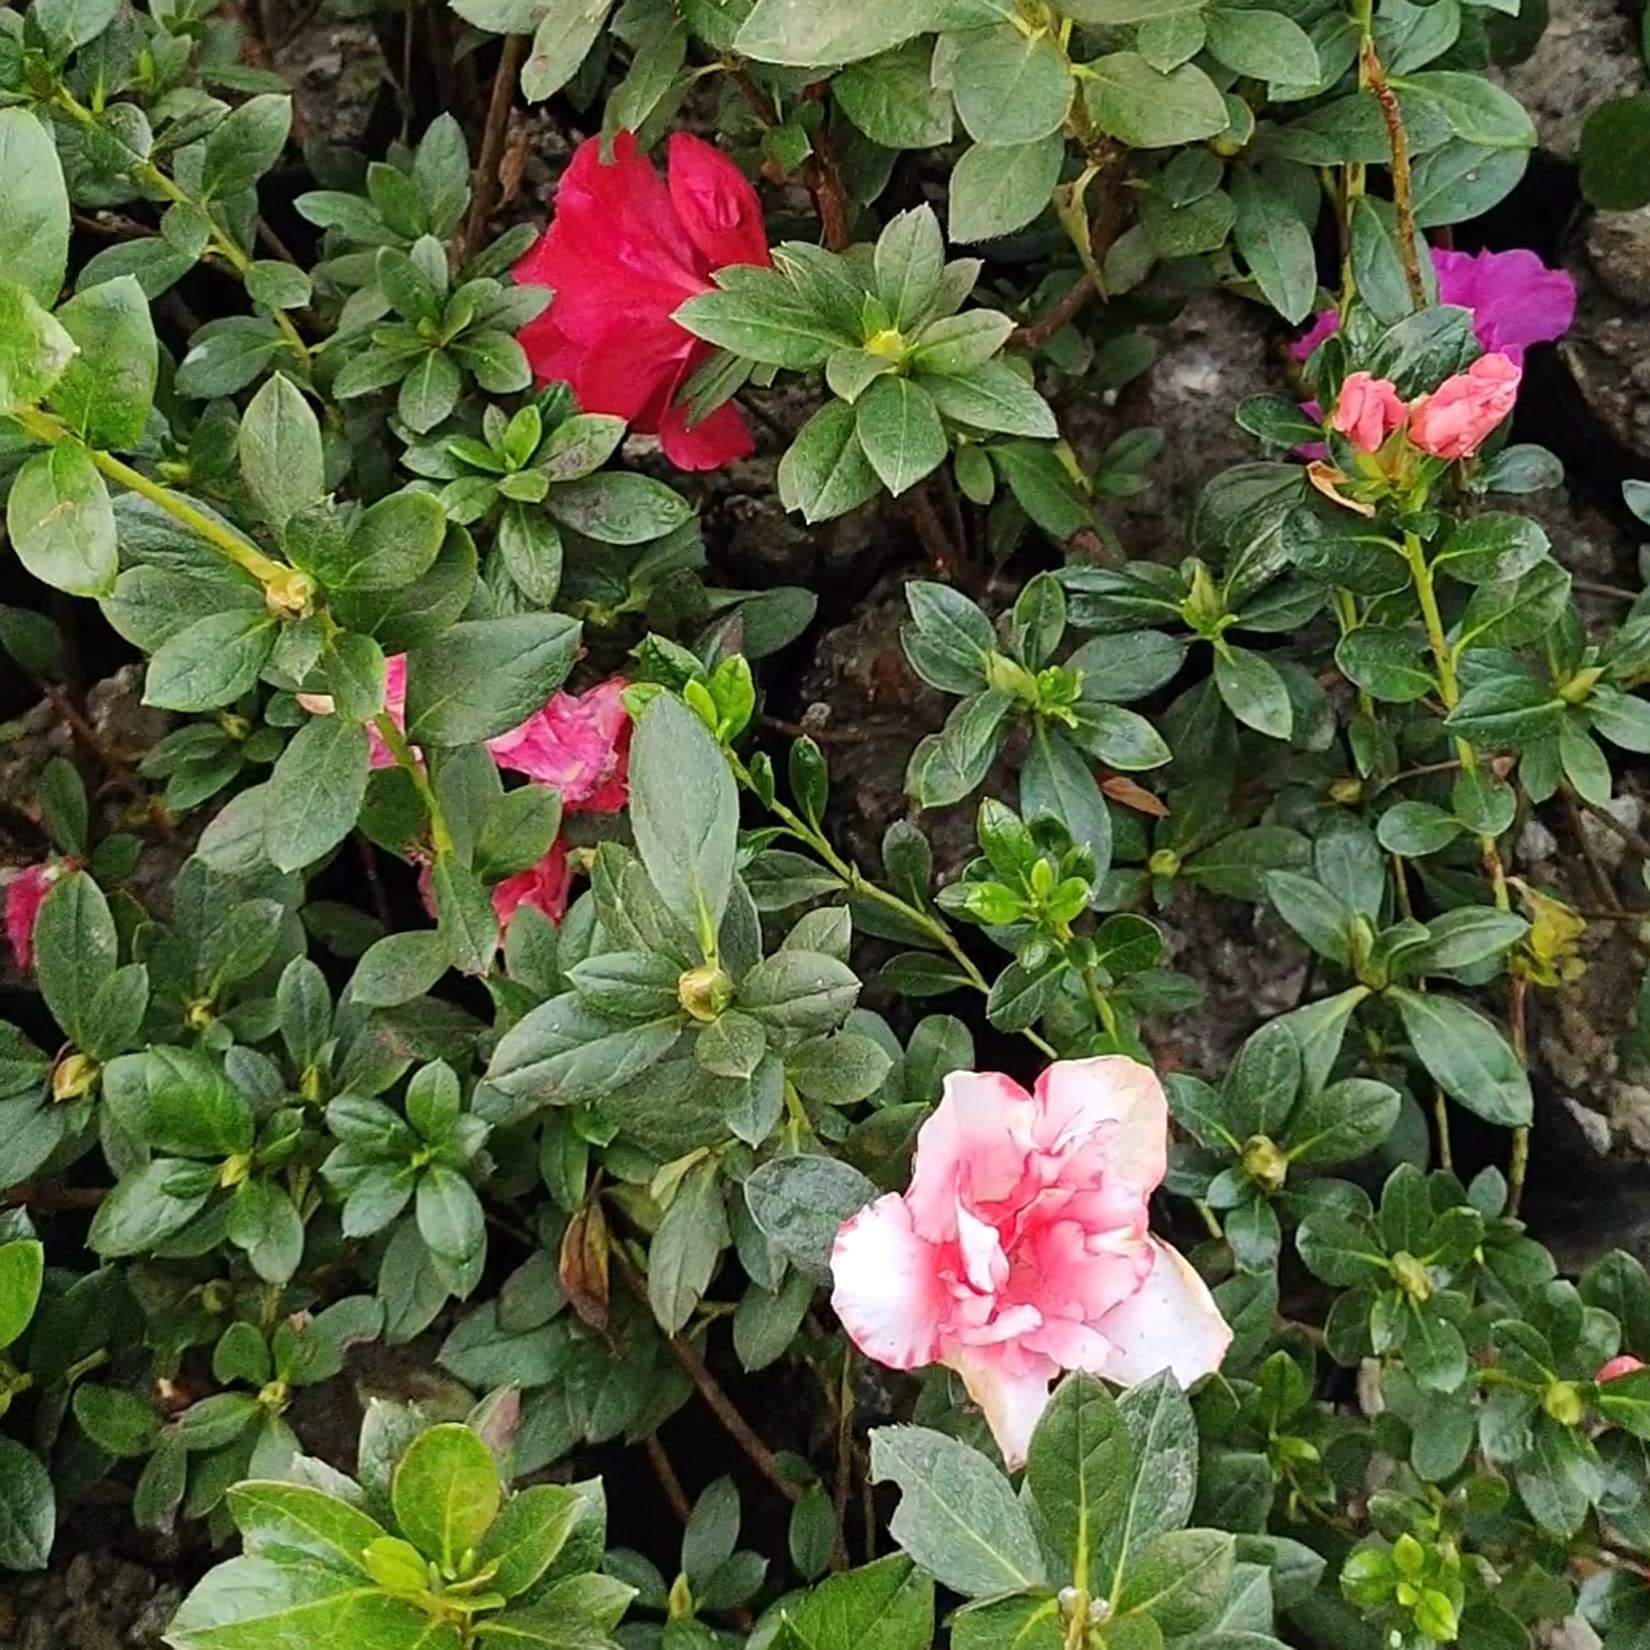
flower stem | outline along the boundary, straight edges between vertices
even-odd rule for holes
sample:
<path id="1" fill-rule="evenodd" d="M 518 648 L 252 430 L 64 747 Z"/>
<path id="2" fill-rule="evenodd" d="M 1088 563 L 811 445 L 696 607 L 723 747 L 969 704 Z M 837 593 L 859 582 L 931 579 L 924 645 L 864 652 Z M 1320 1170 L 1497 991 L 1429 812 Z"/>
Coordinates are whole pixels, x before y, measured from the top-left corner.
<path id="1" fill-rule="evenodd" d="M 374 717 L 373 726 L 398 765 L 407 772 L 425 808 L 429 820 L 431 844 L 438 857 L 452 854 L 454 843 L 438 798 L 423 765 L 389 712 L 385 709 Z"/>
<path id="2" fill-rule="evenodd" d="M 1360 77 L 1364 86 L 1376 96 L 1387 129 L 1395 220 L 1399 254 L 1409 291 L 1412 308 L 1421 309 L 1426 305 L 1426 292 L 1418 257 L 1409 151 L 1400 106 L 1385 76 L 1371 33 L 1365 31 L 1360 52 Z"/>

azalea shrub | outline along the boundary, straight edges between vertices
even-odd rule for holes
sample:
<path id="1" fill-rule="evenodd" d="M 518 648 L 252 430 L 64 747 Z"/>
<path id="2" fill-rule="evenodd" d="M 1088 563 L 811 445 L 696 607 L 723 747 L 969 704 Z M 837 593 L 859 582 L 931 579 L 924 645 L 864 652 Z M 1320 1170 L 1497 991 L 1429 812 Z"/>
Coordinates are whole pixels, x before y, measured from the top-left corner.
<path id="1" fill-rule="evenodd" d="M 4 875 L 11 1017 L 0 1029 L 0 1569 L 44 1569 L 93 1496 L 169 1542 L 191 1587 L 168 1632 L 178 1650 L 652 1650 L 1122 1650 L 1518 1650 L 1650 1646 L 1650 1274 L 1619 1250 L 1567 1277 L 1520 1208 L 1543 1167 L 1531 1027 L 1580 975 L 1589 914 L 1526 845 L 1607 812 L 1625 770 L 1650 751 L 1650 601 L 1587 606 L 1528 501 L 1564 481 L 1557 457 L 1512 433 L 1533 355 L 1572 324 L 1575 284 L 1527 248 L 1457 248 L 1521 181 L 1536 129 L 1494 73 L 1540 29 L 1512 0 L 461 0 L 405 61 L 456 46 L 476 107 L 404 107 L 402 139 L 370 154 L 304 139 L 249 13 L 201 0 L 36 0 L 0 13 L 0 467 L 7 553 L 0 647 L 73 736 L 3 808 L 30 847 Z M 1289 388 L 1230 408 L 1252 456 L 1208 481 L 1166 555 L 1139 555 L 1114 501 L 1145 489 L 1164 433 L 1136 429 L 1095 453 L 1080 416 L 1145 370 L 1152 323 L 1214 286 L 1273 339 Z M 835 575 L 815 523 L 857 521 L 909 611 L 897 641 L 905 809 L 858 847 L 829 722 L 782 715 Z M 1311 958 L 1298 998 L 1199 1067 L 1164 1051 L 1204 1010 L 1182 924 L 1211 908 L 1247 943 Z M 161 731 L 131 752 L 82 712 L 78 659 L 127 665 Z M 512 108 L 543 102 L 568 144 L 544 198 L 515 198 L 509 135 Z M 822 555 L 760 564 L 729 553 L 704 506 L 731 493 Z M 1650 484 L 1628 482 L 1623 504 L 1650 527 Z"/>

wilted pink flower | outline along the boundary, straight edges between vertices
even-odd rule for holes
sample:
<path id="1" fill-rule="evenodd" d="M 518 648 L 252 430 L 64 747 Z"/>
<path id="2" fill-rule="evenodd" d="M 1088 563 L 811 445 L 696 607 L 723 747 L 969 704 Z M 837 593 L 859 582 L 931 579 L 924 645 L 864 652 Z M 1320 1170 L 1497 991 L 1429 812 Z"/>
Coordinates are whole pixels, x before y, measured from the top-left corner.
<path id="1" fill-rule="evenodd" d="M 1629 1354 L 1621 1354 L 1609 1360 L 1600 1367 L 1593 1379 L 1598 1383 L 1605 1383 L 1645 1368 L 1643 1361 Z"/>
<path id="2" fill-rule="evenodd" d="M 683 302 L 713 289 L 712 272 L 732 264 L 768 265 L 770 259 L 759 197 L 732 161 L 698 137 L 678 132 L 668 140 L 666 179 L 661 177 L 627 130 L 612 139 L 612 159 L 604 162 L 600 138 L 581 144 L 558 185 L 552 222 L 514 268 L 515 280 L 553 289 L 552 305 L 517 334 L 538 380 L 566 380 L 584 411 L 619 415 L 639 431 L 658 434 L 665 458 L 685 470 L 712 469 L 753 452 L 754 442 L 739 409 L 726 402 L 691 427 L 677 394 L 687 380 L 715 351 L 672 319 Z"/>
<path id="3" fill-rule="evenodd" d="M 1129 1385 L 1168 1368 L 1184 1386 L 1217 1369 L 1232 1336 L 1205 1284 L 1181 1255 L 1148 1232 L 1147 1200 L 1166 1170 L 1167 1107 L 1161 1085 L 1149 1068 L 1123 1056 L 1054 1063 L 1041 1074 L 1031 1095 L 1001 1074 L 958 1072 L 947 1078 L 941 1104 L 920 1130 L 910 1188 L 878 1199 L 840 1226 L 832 1254 L 833 1306 L 851 1338 L 869 1357 L 900 1370 L 942 1362 L 958 1372 L 983 1411 L 1008 1465 L 1020 1465 L 1054 1379 L 1064 1370 L 1080 1369 Z"/>
<path id="4" fill-rule="evenodd" d="M 500 768 L 520 772 L 559 791 L 564 812 L 616 812 L 624 806 L 627 795 L 627 755 L 631 724 L 622 699 L 627 684 L 620 678 L 611 678 L 579 696 L 558 692 L 541 710 L 515 729 L 488 742 L 488 748 Z"/>
<path id="5" fill-rule="evenodd" d="M 1409 439 L 1417 448 L 1441 459 L 1454 460 L 1471 457 L 1513 410 L 1522 373 L 1521 367 L 1502 353 L 1484 355 L 1472 363 L 1465 372 L 1448 379 L 1433 393 L 1417 398 L 1410 408 Z"/>
<path id="6" fill-rule="evenodd" d="M 1577 288 L 1569 274 L 1546 267 L 1536 254 L 1526 249 L 1470 254 L 1434 248 L 1431 254 L 1436 276 L 1439 303 L 1466 308 L 1472 312 L 1474 335 L 1484 350 L 1504 354 L 1521 366 L 1525 348 L 1562 337 L 1574 320 Z M 1291 345 L 1291 355 L 1305 361 L 1323 340 L 1338 331 L 1339 314 L 1333 309 L 1319 313 L 1310 329 Z"/>
<path id="7" fill-rule="evenodd" d="M 53 884 L 63 873 L 65 866 L 59 862 L 47 862 L 26 867 L 17 873 L 6 886 L 4 920 L 7 937 L 19 970 L 26 973 L 32 965 L 34 925 L 39 912 Z"/>
<path id="8" fill-rule="evenodd" d="M 1379 449 L 1393 430 L 1403 427 L 1408 412 L 1390 380 L 1373 378 L 1368 372 L 1360 371 L 1351 374 L 1344 380 L 1332 419 L 1332 427 L 1347 438 L 1351 445 L 1361 452 L 1372 453 Z"/>
<path id="9" fill-rule="evenodd" d="M 536 908 L 558 926 L 566 911 L 571 880 L 571 869 L 565 841 L 560 837 L 537 863 L 497 884 L 491 891 L 492 906 L 501 928 L 506 926 L 519 906 L 526 904 Z"/>

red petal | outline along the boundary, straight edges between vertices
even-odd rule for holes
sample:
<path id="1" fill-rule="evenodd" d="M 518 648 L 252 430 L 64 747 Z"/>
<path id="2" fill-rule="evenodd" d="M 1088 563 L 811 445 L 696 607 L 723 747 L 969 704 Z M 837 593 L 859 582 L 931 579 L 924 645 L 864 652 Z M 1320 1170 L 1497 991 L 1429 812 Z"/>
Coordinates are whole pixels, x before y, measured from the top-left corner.
<path id="1" fill-rule="evenodd" d="M 734 163 L 711 145 L 691 134 L 675 133 L 669 140 L 667 168 L 669 193 L 682 227 L 713 269 L 729 264 L 766 264 L 770 262 L 761 206 L 756 192 Z"/>
<path id="2" fill-rule="evenodd" d="M 722 405 L 689 428 L 685 408 L 673 403 L 667 407 L 659 424 L 661 446 L 666 458 L 680 469 L 691 471 L 710 470 L 751 455 L 755 450 L 755 442 L 748 425 L 738 408 L 730 402 Z"/>
<path id="3" fill-rule="evenodd" d="M 624 416 L 638 431 L 655 434 L 672 392 L 697 341 L 663 315 L 652 322 L 623 322 L 602 335 L 601 340 L 584 354 L 572 383 L 584 410 Z"/>

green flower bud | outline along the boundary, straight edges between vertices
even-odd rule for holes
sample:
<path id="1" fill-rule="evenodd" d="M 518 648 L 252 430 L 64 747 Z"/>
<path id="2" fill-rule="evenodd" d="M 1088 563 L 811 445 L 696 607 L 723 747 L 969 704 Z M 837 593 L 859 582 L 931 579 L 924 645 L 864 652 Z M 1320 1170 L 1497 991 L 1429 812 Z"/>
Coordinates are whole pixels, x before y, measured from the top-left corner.
<path id="1" fill-rule="evenodd" d="M 1244 1146 L 1241 1161 L 1245 1173 L 1265 1194 L 1272 1195 L 1281 1190 L 1286 1182 L 1288 1173 L 1288 1158 L 1270 1138 L 1262 1134 L 1252 1137 Z"/>
<path id="2" fill-rule="evenodd" d="M 734 994 L 734 981 L 715 964 L 707 963 L 681 974 L 678 981 L 677 998 L 682 1009 L 697 1021 L 708 1023 L 717 1019 L 732 1003 Z"/>

